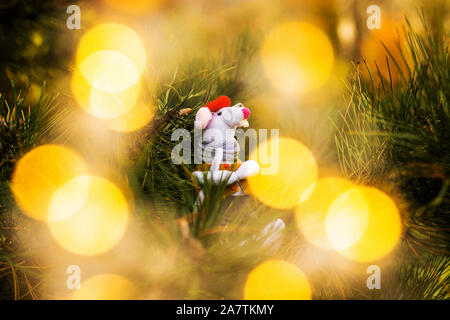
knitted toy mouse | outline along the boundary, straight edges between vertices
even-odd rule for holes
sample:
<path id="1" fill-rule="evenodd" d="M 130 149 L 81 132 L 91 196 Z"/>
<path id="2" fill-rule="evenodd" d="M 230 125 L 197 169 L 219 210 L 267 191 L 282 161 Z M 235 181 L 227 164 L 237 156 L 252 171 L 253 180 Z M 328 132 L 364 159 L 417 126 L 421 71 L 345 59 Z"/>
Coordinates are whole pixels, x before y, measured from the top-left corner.
<path id="1" fill-rule="evenodd" d="M 231 188 L 227 191 L 233 195 L 243 195 L 244 191 L 240 182 L 250 176 L 255 175 L 259 172 L 259 166 L 257 162 L 253 160 L 242 162 L 236 157 L 240 148 L 235 136 L 235 130 L 240 127 L 248 127 L 248 121 L 247 120 L 250 115 L 250 110 L 239 103 L 231 107 L 231 99 L 226 96 L 220 96 L 220 97 L 204 106 L 199 109 L 196 115 L 194 128 L 203 130 L 203 138 L 200 145 L 205 163 L 197 168 L 192 174 L 203 186 L 205 178 L 213 184 L 218 184 L 226 181 Z M 202 189 L 199 194 L 199 201 L 202 202 L 204 194 Z M 209 158 L 204 155 L 211 155 Z M 206 169 L 208 171 L 205 176 Z"/>

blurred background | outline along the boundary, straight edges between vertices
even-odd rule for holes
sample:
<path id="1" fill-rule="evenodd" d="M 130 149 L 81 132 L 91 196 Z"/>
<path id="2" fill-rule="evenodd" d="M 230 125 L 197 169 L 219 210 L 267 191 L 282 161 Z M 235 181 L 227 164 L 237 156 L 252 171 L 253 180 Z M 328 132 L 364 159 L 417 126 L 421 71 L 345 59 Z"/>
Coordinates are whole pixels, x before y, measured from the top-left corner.
<path id="1" fill-rule="evenodd" d="M 322 0 L 130 0 L 52 1 L 0 0 L 0 144 L 1 160 L 0 299 L 112 298 L 171 299 L 267 298 L 324 299 L 449 299 L 449 207 L 448 70 L 449 3 L 444 0 Z M 202 211 L 195 213 L 194 202 L 199 188 L 190 176 L 194 165 L 177 166 L 170 162 L 171 134 L 177 128 L 192 129 L 195 110 L 222 95 L 228 95 L 234 103 L 241 102 L 251 110 L 250 129 L 280 129 L 280 175 L 250 180 L 251 195 L 234 201 L 223 197 L 223 188 L 211 188 Z M 383 267 L 383 290 L 368 290 L 366 269 L 371 263 Z M 67 267 L 71 265 L 80 266 L 83 276 L 82 290 L 68 290 Z M 374 5 L 380 9 L 380 28 L 370 29 L 367 21 L 376 21 L 376 12 L 366 10 Z M 66 11 L 71 4 L 79 7 L 80 28 L 68 29 L 78 11 Z M 256 151 L 246 150 L 247 159 Z"/>

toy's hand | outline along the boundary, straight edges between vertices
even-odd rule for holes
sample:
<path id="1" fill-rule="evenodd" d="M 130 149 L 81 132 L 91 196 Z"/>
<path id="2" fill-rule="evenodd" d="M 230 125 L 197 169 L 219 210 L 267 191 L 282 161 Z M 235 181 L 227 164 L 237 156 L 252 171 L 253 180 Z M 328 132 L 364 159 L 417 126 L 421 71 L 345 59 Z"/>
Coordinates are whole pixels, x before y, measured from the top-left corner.
<path id="1" fill-rule="evenodd" d="M 255 161 L 253 160 L 249 160 L 242 163 L 236 172 L 237 175 L 239 180 L 258 174 L 258 173 L 260 169 L 259 164 Z"/>
<path id="2" fill-rule="evenodd" d="M 214 184 L 219 184 L 223 182 L 227 181 L 227 185 L 229 185 L 235 183 L 238 179 L 237 173 L 226 170 L 219 170 L 212 172 L 213 171 L 208 171 L 206 175 L 206 179 L 210 182 Z M 194 170 L 193 175 L 197 180 L 202 186 L 205 182 L 205 172 L 201 171 L 195 171 Z"/>

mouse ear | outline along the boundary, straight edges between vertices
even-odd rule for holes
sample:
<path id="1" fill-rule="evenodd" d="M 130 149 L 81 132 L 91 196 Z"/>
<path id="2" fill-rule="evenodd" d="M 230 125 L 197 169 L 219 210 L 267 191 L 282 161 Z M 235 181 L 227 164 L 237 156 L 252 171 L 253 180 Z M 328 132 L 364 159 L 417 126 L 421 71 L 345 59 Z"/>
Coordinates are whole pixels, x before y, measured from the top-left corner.
<path id="1" fill-rule="evenodd" d="M 212 114 L 208 107 L 202 107 L 197 111 L 196 115 L 194 125 L 196 129 L 202 129 L 206 128 L 206 127 L 212 118 Z"/>

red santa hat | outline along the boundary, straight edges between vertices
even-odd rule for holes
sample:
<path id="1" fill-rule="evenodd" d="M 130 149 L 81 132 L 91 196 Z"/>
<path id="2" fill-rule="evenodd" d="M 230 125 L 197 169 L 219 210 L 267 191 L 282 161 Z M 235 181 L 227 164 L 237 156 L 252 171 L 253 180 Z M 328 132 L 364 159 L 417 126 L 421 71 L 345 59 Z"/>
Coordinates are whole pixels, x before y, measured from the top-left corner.
<path id="1" fill-rule="evenodd" d="M 225 96 L 220 96 L 215 100 L 210 102 L 203 107 L 207 107 L 211 112 L 215 112 L 225 107 L 230 107 L 231 105 L 231 101 L 229 97 Z"/>

